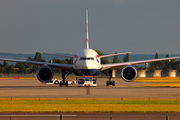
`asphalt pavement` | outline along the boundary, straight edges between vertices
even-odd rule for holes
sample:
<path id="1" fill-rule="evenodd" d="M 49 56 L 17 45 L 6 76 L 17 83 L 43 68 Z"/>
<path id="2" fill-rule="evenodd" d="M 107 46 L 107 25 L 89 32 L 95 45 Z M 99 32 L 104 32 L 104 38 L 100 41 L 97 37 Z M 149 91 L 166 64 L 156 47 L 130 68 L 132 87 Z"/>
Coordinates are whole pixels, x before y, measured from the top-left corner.
<path id="1" fill-rule="evenodd" d="M 151 83 L 126 82 L 119 78 L 114 78 L 116 86 L 111 86 L 107 87 L 105 82 L 109 79 L 103 78 L 99 78 L 97 81 L 97 87 L 90 87 L 88 96 L 86 87 L 78 87 L 77 84 L 73 85 L 69 85 L 69 87 L 60 87 L 57 85 L 51 85 L 43 84 L 36 79 L 23 79 L 25 80 L 18 79 L 0 80 L 0 98 L 57 98 L 180 98 L 180 88 L 156 87 L 143 87 L 143 85 Z M 41 114 L 19 114 L 13 113 L 11 114 L 0 114 L 0 120 L 57 120 L 112 120 L 180 120 L 180 113 L 71 113 L 45 114 L 47 113 Z M 69 115 L 75 115 L 73 116 L 67 116 Z"/>

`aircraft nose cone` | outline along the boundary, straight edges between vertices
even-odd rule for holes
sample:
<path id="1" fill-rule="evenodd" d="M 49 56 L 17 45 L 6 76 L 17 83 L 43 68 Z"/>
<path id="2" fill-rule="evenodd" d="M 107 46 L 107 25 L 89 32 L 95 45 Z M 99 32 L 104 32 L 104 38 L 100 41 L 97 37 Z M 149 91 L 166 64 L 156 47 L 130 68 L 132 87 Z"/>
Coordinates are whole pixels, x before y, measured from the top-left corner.
<path id="1" fill-rule="evenodd" d="M 90 69 L 91 63 L 89 61 L 85 61 L 85 67 L 84 65 L 85 69 Z"/>

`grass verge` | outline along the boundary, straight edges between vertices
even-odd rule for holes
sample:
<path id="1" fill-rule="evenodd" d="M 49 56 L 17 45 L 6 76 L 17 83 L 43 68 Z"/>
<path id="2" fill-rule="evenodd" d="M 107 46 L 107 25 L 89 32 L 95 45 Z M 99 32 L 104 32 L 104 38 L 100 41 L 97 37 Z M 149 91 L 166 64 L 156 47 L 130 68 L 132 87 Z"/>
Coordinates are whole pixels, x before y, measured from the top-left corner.
<path id="1" fill-rule="evenodd" d="M 70 112 L 88 113 L 103 112 L 114 112 L 112 113 L 121 112 L 153 112 L 151 113 L 158 112 L 180 112 L 180 99 L 129 99 L 125 99 L 119 98 L 121 99 L 93 99 L 83 98 L 85 99 L 77 98 L 61 98 L 47 99 L 43 98 L 39 99 L 33 98 L 23 98 L 19 99 L 15 98 L 11 99 L 7 98 L 0 98 L 0 113 L 54 113 L 65 112 L 63 113 Z"/>
<path id="2" fill-rule="evenodd" d="M 180 83 L 180 77 L 171 78 L 167 77 L 163 77 L 161 78 L 138 78 L 133 82 L 145 82 L 158 83 Z"/>
<path id="3" fill-rule="evenodd" d="M 152 84 L 142 85 L 145 87 L 180 87 L 180 83 L 178 84 L 179 83 L 175 84 Z"/>

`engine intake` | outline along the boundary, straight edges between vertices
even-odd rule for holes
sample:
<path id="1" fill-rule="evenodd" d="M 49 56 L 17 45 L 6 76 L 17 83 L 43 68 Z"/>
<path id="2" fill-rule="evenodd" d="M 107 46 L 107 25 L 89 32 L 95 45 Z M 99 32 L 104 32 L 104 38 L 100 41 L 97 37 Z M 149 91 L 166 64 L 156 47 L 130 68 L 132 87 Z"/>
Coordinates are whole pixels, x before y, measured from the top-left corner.
<path id="1" fill-rule="evenodd" d="M 51 67 L 47 66 L 42 66 L 37 70 L 36 75 L 37 77 L 40 82 L 47 82 L 53 78 L 54 74 L 53 69 Z"/>
<path id="2" fill-rule="evenodd" d="M 137 77 L 137 73 L 138 73 L 136 68 L 134 66 L 130 65 L 127 65 L 123 67 L 121 71 L 121 76 L 123 80 L 127 82 L 131 82 L 135 80 Z"/>

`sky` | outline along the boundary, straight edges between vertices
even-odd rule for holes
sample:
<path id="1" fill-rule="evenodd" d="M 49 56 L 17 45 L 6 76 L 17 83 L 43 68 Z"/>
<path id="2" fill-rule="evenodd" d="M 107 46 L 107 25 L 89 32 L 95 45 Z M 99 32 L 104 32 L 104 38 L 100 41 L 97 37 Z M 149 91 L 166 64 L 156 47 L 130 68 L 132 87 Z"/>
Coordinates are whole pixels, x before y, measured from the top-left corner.
<path id="1" fill-rule="evenodd" d="M 86 47 L 85 42 L 86 37 L 85 26 L 85 13 L 87 9 L 89 13 L 89 40 L 90 48 L 99 50 L 105 53 L 126 52 L 130 51 L 133 54 L 155 54 L 156 52 L 159 54 L 180 54 L 180 0 L 0 0 L 0 52 L 9 53 L 35 54 L 37 51 L 43 53 L 43 52 L 50 53 L 67 53 L 74 54 Z"/>

